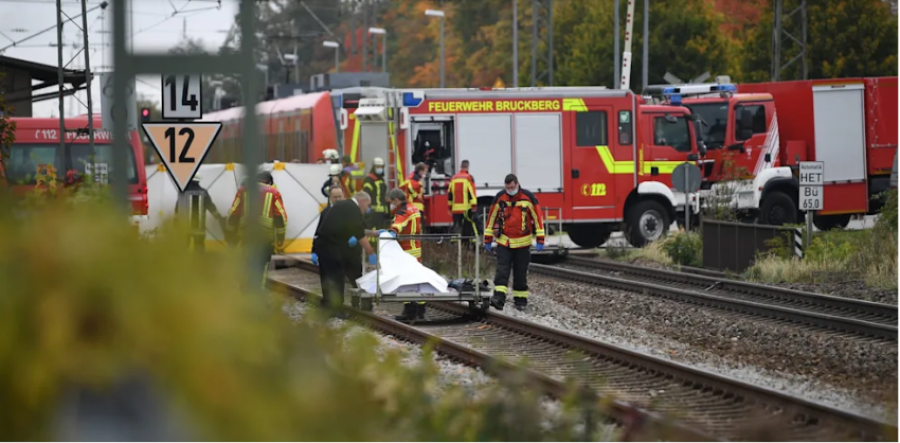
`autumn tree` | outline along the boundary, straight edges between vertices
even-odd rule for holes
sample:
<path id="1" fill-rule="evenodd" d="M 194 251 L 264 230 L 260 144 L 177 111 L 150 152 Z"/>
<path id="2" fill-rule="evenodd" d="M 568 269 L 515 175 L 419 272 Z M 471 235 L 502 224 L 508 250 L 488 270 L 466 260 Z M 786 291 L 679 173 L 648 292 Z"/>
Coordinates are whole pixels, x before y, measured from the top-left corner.
<path id="1" fill-rule="evenodd" d="M 896 34 L 898 25 L 897 16 L 892 14 L 890 3 L 879 0 L 807 0 L 808 30 L 807 34 L 809 78 L 830 78 L 864 76 L 886 76 L 897 75 L 897 61 L 898 45 Z M 759 24 L 750 35 L 743 66 L 749 81 L 767 81 L 771 78 L 773 10 L 770 3 L 764 10 Z M 801 66 L 798 60 L 779 74 L 782 80 L 801 78 Z M 799 47 L 786 38 L 782 48 L 784 62 L 799 54 Z M 798 17 L 793 17 L 783 22 L 784 29 L 798 30 Z M 784 10 L 789 11 L 796 7 L 799 0 L 786 0 Z M 796 35 L 800 32 L 791 32 Z"/>

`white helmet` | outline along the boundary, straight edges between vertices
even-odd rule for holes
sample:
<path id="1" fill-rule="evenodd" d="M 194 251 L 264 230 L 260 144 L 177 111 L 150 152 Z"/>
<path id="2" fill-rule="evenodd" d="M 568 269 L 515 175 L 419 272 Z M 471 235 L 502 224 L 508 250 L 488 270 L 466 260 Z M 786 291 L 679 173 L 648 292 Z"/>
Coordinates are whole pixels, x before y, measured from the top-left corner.
<path id="1" fill-rule="evenodd" d="M 330 166 L 330 171 L 329 175 L 334 176 L 340 175 L 341 171 L 341 165 L 335 164 L 334 164 Z"/>
<path id="2" fill-rule="evenodd" d="M 336 161 L 340 159 L 340 156 L 337 150 L 333 149 L 329 149 L 324 151 L 323 150 L 324 158 L 331 160 L 335 160 Z"/>
<path id="3" fill-rule="evenodd" d="M 381 158 L 377 157 L 373 159 L 373 165 L 376 166 L 384 166 L 384 160 Z"/>

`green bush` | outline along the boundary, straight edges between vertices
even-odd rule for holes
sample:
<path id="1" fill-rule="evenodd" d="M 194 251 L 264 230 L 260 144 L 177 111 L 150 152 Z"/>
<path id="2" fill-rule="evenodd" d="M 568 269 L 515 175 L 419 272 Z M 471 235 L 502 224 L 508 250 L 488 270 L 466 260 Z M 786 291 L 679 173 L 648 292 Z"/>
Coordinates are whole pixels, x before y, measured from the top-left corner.
<path id="1" fill-rule="evenodd" d="M 304 321 L 294 325 L 279 309 L 284 295 L 270 294 L 268 298 L 252 297 L 242 291 L 245 270 L 240 255 L 210 253 L 200 258 L 185 252 L 183 232 L 167 225 L 151 239 L 141 239 L 122 214 L 102 198 L 85 198 L 81 205 L 37 204 L 14 216 L 5 194 L 0 199 L 0 288 L 0 419 L 4 438 L 19 441 L 66 439 L 53 431 L 65 393 L 74 388 L 101 394 L 136 375 L 148 379 L 169 410 L 188 425 L 191 435 L 179 437 L 186 440 L 288 441 L 487 441 L 578 440 L 598 438 L 577 433 L 582 403 L 566 398 L 562 415 L 549 419 L 534 391 L 512 379 L 482 389 L 475 398 L 461 388 L 451 386 L 438 394 L 435 390 L 437 369 L 427 355 L 418 366 L 404 365 L 398 352 L 382 353 L 368 333 L 348 337 L 344 330 L 324 326 L 313 308 Z"/>
<path id="2" fill-rule="evenodd" d="M 676 264 L 685 266 L 702 267 L 702 238 L 698 233 L 681 231 L 676 234 L 668 237 L 663 240 L 661 246 L 666 255 Z"/>

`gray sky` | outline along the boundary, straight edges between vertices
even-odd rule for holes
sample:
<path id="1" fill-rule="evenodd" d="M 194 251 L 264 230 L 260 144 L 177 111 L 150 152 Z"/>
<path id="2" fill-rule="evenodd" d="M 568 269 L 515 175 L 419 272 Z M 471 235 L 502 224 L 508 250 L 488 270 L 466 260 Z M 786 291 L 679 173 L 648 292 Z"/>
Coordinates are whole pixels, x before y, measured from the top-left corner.
<path id="1" fill-rule="evenodd" d="M 178 45 L 183 40 L 185 20 L 187 37 L 202 39 L 210 50 L 219 47 L 226 37 L 238 7 L 237 0 L 223 0 L 220 10 L 215 0 L 134 0 L 134 51 L 163 51 Z M 53 26 L 52 30 L 32 38 L 18 46 L 7 49 L 2 55 L 55 66 L 58 62 L 57 44 L 56 23 L 56 0 L 0 0 L 0 49 Z M 99 9 L 88 13 L 91 70 L 111 70 L 112 49 L 111 44 L 111 8 L 103 11 Z M 81 0 L 62 0 L 63 11 L 75 20 L 78 26 L 68 23 L 63 27 L 63 64 L 72 59 L 82 46 L 81 19 Z M 139 76 L 136 85 L 137 92 L 159 103 L 161 99 L 159 75 Z M 35 103 L 32 111 L 35 117 L 58 116 L 58 99 Z M 86 114 L 86 91 L 76 94 L 81 101 L 70 98 L 65 99 L 66 115 Z M 94 111 L 100 113 L 100 88 L 97 81 L 92 82 Z M 84 69 L 84 55 L 79 55 L 70 63 L 69 68 Z M 88 9 L 101 3 L 101 0 L 88 0 Z M 108 34 L 103 33 L 105 23 Z"/>

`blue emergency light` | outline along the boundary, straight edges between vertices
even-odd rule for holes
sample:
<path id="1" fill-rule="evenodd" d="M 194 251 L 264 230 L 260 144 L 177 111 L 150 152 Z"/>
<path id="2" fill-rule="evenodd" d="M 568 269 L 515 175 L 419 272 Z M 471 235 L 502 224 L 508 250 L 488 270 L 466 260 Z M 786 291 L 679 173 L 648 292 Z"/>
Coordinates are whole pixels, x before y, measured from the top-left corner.
<path id="1" fill-rule="evenodd" d="M 403 107 L 413 108 L 420 106 L 424 99 L 424 91 L 411 91 L 409 92 L 403 92 L 402 97 L 402 103 Z"/>

